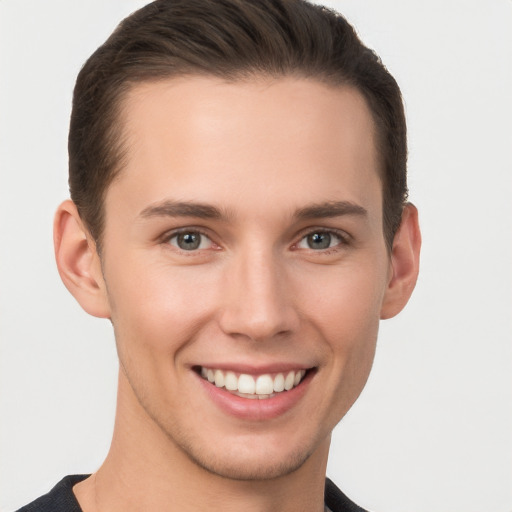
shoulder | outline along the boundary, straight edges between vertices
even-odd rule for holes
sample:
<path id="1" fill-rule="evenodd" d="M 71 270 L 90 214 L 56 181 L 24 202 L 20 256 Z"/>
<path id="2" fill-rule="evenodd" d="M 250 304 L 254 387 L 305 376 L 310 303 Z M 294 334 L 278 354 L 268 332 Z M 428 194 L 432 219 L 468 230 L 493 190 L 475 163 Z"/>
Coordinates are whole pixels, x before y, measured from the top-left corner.
<path id="1" fill-rule="evenodd" d="M 330 479 L 326 478 L 325 493 L 325 504 L 331 512 L 366 512 L 366 511 L 351 501 Z"/>
<path id="2" fill-rule="evenodd" d="M 64 478 L 47 493 L 29 504 L 21 508 L 16 512 L 82 512 L 80 507 L 73 493 L 73 486 L 77 483 L 88 477 L 90 475 L 69 475 Z"/>
<path id="3" fill-rule="evenodd" d="M 88 477 L 90 475 L 71 475 L 64 478 L 50 491 L 29 504 L 19 509 L 17 512 L 82 512 L 80 507 L 72 491 L 74 485 Z M 325 492 L 325 503 L 331 512 L 367 512 L 351 501 L 330 479 L 326 479 Z"/>

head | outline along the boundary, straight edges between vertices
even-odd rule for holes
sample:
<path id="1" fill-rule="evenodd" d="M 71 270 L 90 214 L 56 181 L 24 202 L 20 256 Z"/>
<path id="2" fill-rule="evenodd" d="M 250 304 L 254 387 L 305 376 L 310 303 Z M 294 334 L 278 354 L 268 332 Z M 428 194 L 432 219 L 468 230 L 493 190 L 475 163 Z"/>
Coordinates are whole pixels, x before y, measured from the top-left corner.
<path id="1" fill-rule="evenodd" d="M 298 77 L 311 79 L 333 86 L 350 86 L 357 90 L 365 100 L 373 118 L 383 194 L 383 229 L 388 249 L 400 224 L 403 207 L 407 198 L 406 162 L 407 156 L 406 125 L 400 90 L 396 82 L 373 51 L 364 46 L 349 23 L 338 13 L 301 0 L 251 0 L 247 1 L 157 0 L 136 12 L 122 22 L 106 42 L 90 57 L 79 74 L 75 89 L 69 136 L 69 179 L 71 196 L 84 222 L 100 248 L 104 221 L 104 197 L 109 185 L 122 170 L 126 151 L 122 125 L 119 121 L 124 99 L 133 88 L 142 83 L 186 76 L 209 76 L 232 82 L 249 80 L 253 77 Z"/>
<path id="2" fill-rule="evenodd" d="M 405 306 L 416 281 L 420 241 L 415 208 L 405 204 L 405 126 L 399 88 L 374 54 L 363 46 L 345 20 L 331 11 L 299 1 L 158 1 L 129 16 L 83 67 L 76 86 L 70 134 L 70 177 L 72 200 L 59 208 L 55 223 L 57 261 L 63 281 L 88 313 L 112 319 L 121 364 L 118 421 L 118 446 L 126 447 L 153 462 L 191 464 L 223 478 L 250 480 L 272 479 L 309 467 L 318 476 L 325 465 L 330 433 L 360 394 L 371 369 L 380 319 L 394 316 Z"/>

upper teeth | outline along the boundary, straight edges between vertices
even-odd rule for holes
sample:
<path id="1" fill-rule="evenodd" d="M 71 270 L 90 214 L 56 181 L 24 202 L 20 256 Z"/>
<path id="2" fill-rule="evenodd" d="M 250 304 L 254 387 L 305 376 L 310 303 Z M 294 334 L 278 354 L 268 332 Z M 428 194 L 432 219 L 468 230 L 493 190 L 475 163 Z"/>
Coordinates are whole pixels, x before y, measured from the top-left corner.
<path id="1" fill-rule="evenodd" d="M 306 370 L 298 370 L 281 373 L 275 375 L 265 374 L 255 376 L 248 374 L 240 374 L 238 375 L 231 371 L 201 367 L 201 376 L 218 387 L 224 387 L 228 390 L 248 395 L 271 395 L 285 390 L 287 391 L 298 385 L 306 373 Z"/>

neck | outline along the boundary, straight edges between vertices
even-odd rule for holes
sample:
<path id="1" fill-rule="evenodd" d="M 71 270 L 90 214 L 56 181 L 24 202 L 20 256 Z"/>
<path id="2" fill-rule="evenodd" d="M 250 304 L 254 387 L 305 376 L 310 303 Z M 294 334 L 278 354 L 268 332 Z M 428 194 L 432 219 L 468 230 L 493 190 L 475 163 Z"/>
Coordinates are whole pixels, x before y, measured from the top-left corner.
<path id="1" fill-rule="evenodd" d="M 73 487 L 83 512 L 127 512 L 143 510 L 165 512 L 177 511 L 184 512 L 204 509 L 213 512 L 263 512 L 307 510 L 320 512 L 324 510 L 324 490 L 329 438 L 296 470 L 288 474 L 265 480 L 234 480 L 217 475 L 199 466 L 143 412 L 135 397 L 128 392 L 124 377 L 120 376 L 117 413 L 112 444 L 106 459 L 98 471 L 89 478 Z"/>

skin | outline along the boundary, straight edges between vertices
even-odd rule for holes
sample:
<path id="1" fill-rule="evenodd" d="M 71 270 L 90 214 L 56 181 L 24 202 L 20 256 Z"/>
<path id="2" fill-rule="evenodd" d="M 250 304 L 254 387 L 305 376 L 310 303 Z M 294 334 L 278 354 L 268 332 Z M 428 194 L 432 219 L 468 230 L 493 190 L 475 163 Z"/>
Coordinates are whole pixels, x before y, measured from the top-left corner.
<path id="1" fill-rule="evenodd" d="M 105 202 L 106 221 L 101 259 L 72 202 L 61 204 L 54 223 L 57 263 L 63 282 L 89 314 L 112 319 L 120 361 L 118 404 L 112 448 L 100 470 L 73 489 L 84 511 L 105 510 L 223 510 L 323 510 L 323 488 L 331 431 L 357 399 L 366 382 L 374 356 L 379 320 L 396 315 L 406 304 L 417 278 L 420 240 L 416 209 L 408 204 L 391 251 L 386 248 L 382 227 L 382 195 L 372 117 L 361 95 L 351 88 L 334 88 L 311 80 L 288 78 L 229 83 L 201 76 L 138 85 L 126 99 L 121 121 L 128 148 L 126 167 L 107 191 Z M 227 364 L 255 367 L 284 364 L 313 369 L 306 390 L 295 404 L 277 417 L 260 421 L 232 416 L 212 401 L 194 369 L 196 364 L 221 369 Z M 201 247 L 187 252 L 178 248 L 176 229 L 203 234 Z M 328 248 L 311 247 L 309 235 L 328 232 L 332 238 Z M 176 203 L 186 202 L 189 210 L 177 212 Z M 197 210 L 198 203 L 211 209 Z"/>

